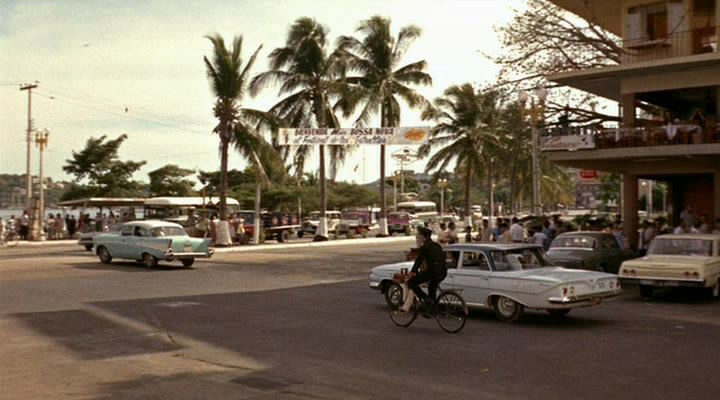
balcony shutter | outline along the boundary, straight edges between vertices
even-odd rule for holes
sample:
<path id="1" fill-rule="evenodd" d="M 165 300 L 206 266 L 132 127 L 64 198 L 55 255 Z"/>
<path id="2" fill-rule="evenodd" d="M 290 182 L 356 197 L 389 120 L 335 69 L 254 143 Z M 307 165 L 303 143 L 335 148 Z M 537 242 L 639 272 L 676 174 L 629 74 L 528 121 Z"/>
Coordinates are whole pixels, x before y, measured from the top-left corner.
<path id="1" fill-rule="evenodd" d="M 643 33 L 642 14 L 637 11 L 627 14 L 626 39 L 628 41 L 633 41 L 637 41 L 643 38 Z"/>
<path id="2" fill-rule="evenodd" d="M 671 1 L 668 5 L 668 34 L 671 34 L 687 30 L 687 21 L 688 19 L 686 10 L 683 2 L 679 1 Z"/>

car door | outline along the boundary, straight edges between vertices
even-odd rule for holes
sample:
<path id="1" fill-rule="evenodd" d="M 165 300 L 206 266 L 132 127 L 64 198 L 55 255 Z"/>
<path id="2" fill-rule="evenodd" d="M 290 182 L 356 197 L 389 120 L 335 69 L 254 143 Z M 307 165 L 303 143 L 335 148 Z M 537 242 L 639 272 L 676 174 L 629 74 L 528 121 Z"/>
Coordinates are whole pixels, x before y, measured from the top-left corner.
<path id="1" fill-rule="evenodd" d="M 125 224 L 122 228 L 119 236 L 112 238 L 108 239 L 108 249 L 113 257 L 118 258 L 128 258 L 128 245 L 129 240 L 132 236 L 133 232 L 135 226 L 131 224 Z"/>
<path id="2" fill-rule="evenodd" d="M 599 260 L 598 267 L 602 267 L 605 272 L 612 273 L 617 273 L 621 264 L 627 257 L 626 252 L 621 249 L 617 241 L 614 237 L 608 235 L 603 237 L 600 241 L 600 251 L 601 259 Z"/>
<path id="3" fill-rule="evenodd" d="M 463 250 L 459 256 L 458 266 L 455 270 L 453 276 L 453 286 L 458 289 L 462 289 L 462 294 L 467 303 L 474 305 L 484 305 L 490 290 L 490 284 L 491 272 L 489 263 L 485 254 L 479 250 Z"/>

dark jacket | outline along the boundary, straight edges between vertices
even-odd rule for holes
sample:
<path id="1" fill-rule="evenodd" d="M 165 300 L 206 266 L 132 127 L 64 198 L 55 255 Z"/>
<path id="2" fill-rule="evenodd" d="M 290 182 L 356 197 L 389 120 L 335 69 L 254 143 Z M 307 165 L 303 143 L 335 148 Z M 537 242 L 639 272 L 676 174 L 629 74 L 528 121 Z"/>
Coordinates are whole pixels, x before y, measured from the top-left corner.
<path id="1" fill-rule="evenodd" d="M 424 263 L 427 267 L 429 272 L 434 275 L 443 275 L 447 273 L 446 262 L 446 258 L 445 253 L 441 245 L 428 238 L 419 249 L 417 257 L 413 265 L 411 272 L 420 273 L 420 269 Z"/>

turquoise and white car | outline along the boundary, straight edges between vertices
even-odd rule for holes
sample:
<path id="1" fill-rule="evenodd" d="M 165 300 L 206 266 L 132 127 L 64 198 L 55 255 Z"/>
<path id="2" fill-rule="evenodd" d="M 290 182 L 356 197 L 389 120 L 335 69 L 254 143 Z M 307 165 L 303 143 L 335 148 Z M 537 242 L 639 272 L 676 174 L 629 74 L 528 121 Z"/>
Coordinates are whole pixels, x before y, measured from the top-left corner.
<path id="1" fill-rule="evenodd" d="M 188 267 L 193 265 L 195 258 L 210 258 L 214 252 L 210 239 L 194 238 L 190 237 L 181 225 L 170 222 L 149 220 L 151 221 L 134 221 L 123 224 L 119 232 L 98 234 L 94 238 L 94 250 L 103 264 L 110 264 L 114 258 L 135 260 L 143 263 L 149 267 L 155 267 L 159 261 L 181 261 L 183 266 Z"/>

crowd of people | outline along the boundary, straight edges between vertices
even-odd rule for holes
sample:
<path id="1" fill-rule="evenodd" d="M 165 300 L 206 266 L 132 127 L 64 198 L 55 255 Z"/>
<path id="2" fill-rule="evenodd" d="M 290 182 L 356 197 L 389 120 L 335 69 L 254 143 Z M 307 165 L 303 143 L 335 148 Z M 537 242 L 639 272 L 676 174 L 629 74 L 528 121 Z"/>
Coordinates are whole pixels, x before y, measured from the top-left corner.
<path id="1" fill-rule="evenodd" d="M 527 225 L 523 225 L 517 217 L 509 218 L 498 217 L 493 227 L 489 227 L 489 221 L 484 219 L 475 226 L 466 226 L 464 230 L 464 242 L 530 243 L 539 245 L 547 250 L 555 237 L 562 233 L 574 230 L 606 232 L 613 235 L 621 248 L 630 248 L 629 241 L 624 235 L 622 218 L 618 214 L 613 221 L 603 221 L 587 222 L 577 226 L 563 222 L 558 214 L 551 217 L 535 220 Z M 641 255 L 645 254 L 655 236 L 668 233 L 683 234 L 705 233 L 720 234 L 720 217 L 714 221 L 705 214 L 696 212 L 691 202 L 680 215 L 679 224 L 674 228 L 667 224 L 663 218 L 655 221 L 644 220 L 638 232 L 638 244 L 637 249 Z M 432 230 L 439 243 L 444 246 L 459 242 L 460 240 L 455 222 L 435 224 L 432 221 L 424 225 Z"/>
<path id="2" fill-rule="evenodd" d="M 78 234 L 88 232 L 104 232 L 109 230 L 111 225 L 129 221 L 134 217 L 126 213 L 120 214 L 110 211 L 108 214 L 97 212 L 94 218 L 88 213 L 80 213 L 79 217 L 69 213 L 48 213 L 43 220 L 43 231 L 46 240 L 76 239 Z M 28 212 L 24 212 L 18 216 L 12 215 L 6 218 L 0 218 L 0 244 L 9 240 L 30 240 L 31 230 L 31 220 Z"/>

